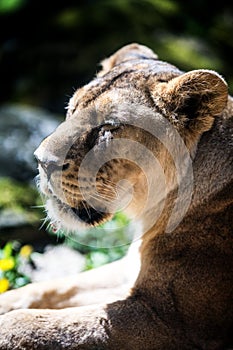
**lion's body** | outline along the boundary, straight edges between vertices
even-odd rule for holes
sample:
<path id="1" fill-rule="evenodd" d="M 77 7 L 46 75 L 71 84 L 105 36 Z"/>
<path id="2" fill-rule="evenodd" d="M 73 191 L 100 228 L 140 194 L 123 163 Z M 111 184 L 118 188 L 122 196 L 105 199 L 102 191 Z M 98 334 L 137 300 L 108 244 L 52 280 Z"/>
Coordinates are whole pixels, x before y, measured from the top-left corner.
<path id="1" fill-rule="evenodd" d="M 49 349 L 168 350 L 189 349 L 218 350 L 227 349 L 233 345 L 233 205 L 233 99 L 227 95 L 227 86 L 218 74 L 212 71 L 200 70 L 183 73 L 173 66 L 157 60 L 157 56 L 147 48 L 134 44 L 122 49 L 103 63 L 103 70 L 95 80 L 76 92 L 69 105 L 67 120 L 49 137 L 41 145 L 36 154 L 40 165 L 41 189 L 48 197 L 47 209 L 53 223 L 71 230 L 78 228 L 81 220 L 87 225 L 94 225 L 109 219 L 111 215 L 108 205 L 109 201 L 116 199 L 117 183 L 122 177 L 131 183 L 135 193 L 133 199 L 126 209 L 131 214 L 141 217 L 143 230 L 142 243 L 140 248 L 141 266 L 134 261 L 140 257 L 132 251 L 122 260 L 93 271 L 83 273 L 75 278 L 28 286 L 16 291 L 11 291 L 0 296 L 0 311 L 4 313 L 10 310 L 28 308 L 61 309 L 65 310 L 19 310 L 10 312 L 0 317 L 0 350 L 33 349 Z M 91 207 L 80 189 L 85 186 L 86 193 L 92 193 L 90 170 L 78 177 L 84 157 L 91 149 L 95 149 L 93 161 L 99 166 L 97 155 L 110 147 L 117 139 L 129 141 L 107 162 L 101 163 L 96 174 L 96 187 L 103 198 L 95 197 L 95 210 Z M 136 142 L 144 147 L 141 154 L 137 149 L 137 160 L 142 169 L 130 159 L 128 146 Z M 182 143 L 177 142 L 166 121 L 181 135 Z M 166 186 L 165 196 L 158 173 L 161 166 Z M 123 204 L 127 191 L 122 187 L 117 203 Z M 147 179 L 154 178 L 152 195 L 147 193 L 150 189 Z M 152 154 L 160 163 L 148 163 Z M 155 120 L 160 129 L 153 129 Z"/>

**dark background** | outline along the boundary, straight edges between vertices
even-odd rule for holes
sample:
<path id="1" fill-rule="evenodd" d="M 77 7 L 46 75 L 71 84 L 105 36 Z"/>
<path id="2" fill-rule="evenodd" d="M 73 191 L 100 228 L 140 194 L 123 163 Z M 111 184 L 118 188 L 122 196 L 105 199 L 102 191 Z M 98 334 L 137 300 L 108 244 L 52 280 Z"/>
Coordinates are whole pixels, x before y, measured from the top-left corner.
<path id="1" fill-rule="evenodd" d="M 232 67 L 233 55 L 233 15 L 232 6 L 221 1 L 215 2 L 208 0 L 183 1 L 171 0 L 72 0 L 55 1 L 51 0 L 0 0 L 0 48 L 0 82 L 1 86 L 0 103 L 18 102 L 42 107 L 54 113 L 64 114 L 64 107 L 75 89 L 90 80 L 99 68 L 98 63 L 123 45 L 133 42 L 138 42 L 149 46 L 157 53 L 162 60 L 167 60 L 185 70 L 201 68 L 214 69 L 224 76 L 233 92 L 233 71 Z"/>

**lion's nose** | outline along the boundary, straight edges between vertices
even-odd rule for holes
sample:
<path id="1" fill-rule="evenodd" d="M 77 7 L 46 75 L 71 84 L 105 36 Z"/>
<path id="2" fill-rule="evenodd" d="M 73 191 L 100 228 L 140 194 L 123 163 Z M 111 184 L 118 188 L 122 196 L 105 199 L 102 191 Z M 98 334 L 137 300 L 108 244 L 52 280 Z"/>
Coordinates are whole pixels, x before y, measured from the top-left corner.
<path id="1" fill-rule="evenodd" d="M 53 172 L 57 171 L 61 171 L 63 168 L 63 166 L 54 161 L 49 160 L 43 161 L 39 160 L 36 156 L 39 165 L 41 166 L 47 175 L 48 179 L 49 180 Z"/>
<path id="2" fill-rule="evenodd" d="M 57 171 L 61 171 L 62 170 L 62 166 L 57 164 L 57 163 L 52 161 L 46 162 L 42 162 L 38 160 L 38 162 L 46 173 L 48 178 L 48 180 L 49 180 L 53 172 Z"/>
<path id="3" fill-rule="evenodd" d="M 48 151 L 44 152 L 46 151 L 43 152 L 41 145 L 34 153 L 35 158 L 37 159 L 38 163 L 43 169 L 47 175 L 47 176 L 49 180 L 51 176 L 54 171 L 60 171 L 63 169 L 63 165 L 56 156 L 52 155 L 50 155 Z"/>

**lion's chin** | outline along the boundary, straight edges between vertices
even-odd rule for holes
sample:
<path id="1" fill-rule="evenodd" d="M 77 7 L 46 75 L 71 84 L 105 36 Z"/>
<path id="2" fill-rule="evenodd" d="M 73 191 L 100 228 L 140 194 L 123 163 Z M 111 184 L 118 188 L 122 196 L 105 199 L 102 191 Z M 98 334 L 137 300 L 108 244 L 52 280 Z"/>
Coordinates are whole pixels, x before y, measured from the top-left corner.
<path id="1" fill-rule="evenodd" d="M 85 203 L 80 203 L 77 208 L 73 208 L 62 202 L 55 197 L 50 197 L 52 198 L 47 199 L 46 206 L 47 214 L 52 226 L 56 230 L 62 229 L 63 230 L 72 232 L 74 231 L 85 230 L 91 227 L 100 225 L 112 218 L 112 214 L 96 210 L 96 209 L 89 206 Z"/>

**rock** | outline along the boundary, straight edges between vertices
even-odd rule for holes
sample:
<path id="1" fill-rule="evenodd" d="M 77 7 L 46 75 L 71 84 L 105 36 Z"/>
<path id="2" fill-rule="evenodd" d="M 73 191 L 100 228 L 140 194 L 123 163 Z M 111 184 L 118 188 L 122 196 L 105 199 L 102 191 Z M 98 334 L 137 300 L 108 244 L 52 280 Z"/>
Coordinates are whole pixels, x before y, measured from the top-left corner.
<path id="1" fill-rule="evenodd" d="M 55 129 L 59 123 L 58 118 L 42 109 L 26 106 L 18 105 L 5 105 L 0 108 L 0 142 L 1 146 L 0 161 L 1 166 L 0 169 L 0 176 L 9 176 L 21 181 L 27 181 L 32 179 L 37 173 L 37 165 L 33 153 L 43 139 Z"/>
<path id="2" fill-rule="evenodd" d="M 40 210 L 32 207 L 40 204 L 38 201 L 39 194 L 37 190 L 33 179 L 37 172 L 37 164 L 33 154 L 35 150 L 42 140 L 56 128 L 59 123 L 58 118 L 42 109 L 14 104 L 15 105 L 5 105 L 0 108 L 0 142 L 1 146 L 0 159 L 0 191 L 1 195 L 0 200 L 0 239 L 14 239 L 19 238 L 26 239 L 30 238 L 30 232 L 33 239 L 40 234 L 37 227 L 41 226 L 40 220 L 45 214 Z"/>
<path id="3" fill-rule="evenodd" d="M 24 225 L 28 223 L 28 219 L 25 213 L 15 212 L 15 211 L 10 209 L 6 209 L 6 210 L 1 211 L 0 220 L 0 229 L 2 229 L 10 227 L 20 226 Z"/>

